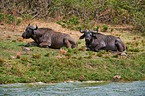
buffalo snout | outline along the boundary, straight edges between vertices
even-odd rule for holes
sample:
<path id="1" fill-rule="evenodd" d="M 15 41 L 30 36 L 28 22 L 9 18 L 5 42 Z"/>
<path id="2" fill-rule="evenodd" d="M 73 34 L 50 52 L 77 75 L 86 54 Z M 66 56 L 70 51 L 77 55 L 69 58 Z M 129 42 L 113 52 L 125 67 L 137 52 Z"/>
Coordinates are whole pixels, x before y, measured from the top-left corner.
<path id="1" fill-rule="evenodd" d="M 87 42 L 90 42 L 90 38 L 85 38 L 86 43 Z"/>
<path id="2" fill-rule="evenodd" d="M 25 33 L 23 33 L 22 36 L 24 39 L 26 37 Z"/>
<path id="3" fill-rule="evenodd" d="M 27 33 L 25 31 L 22 35 L 23 38 L 28 38 Z"/>

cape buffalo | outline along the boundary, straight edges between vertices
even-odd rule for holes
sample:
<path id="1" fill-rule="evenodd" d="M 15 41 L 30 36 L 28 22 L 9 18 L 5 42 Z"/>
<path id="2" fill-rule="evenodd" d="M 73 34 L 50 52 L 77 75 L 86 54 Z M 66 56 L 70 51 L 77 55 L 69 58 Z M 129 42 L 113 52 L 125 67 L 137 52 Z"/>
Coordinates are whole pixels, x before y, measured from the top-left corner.
<path id="1" fill-rule="evenodd" d="M 89 30 L 85 29 L 87 30 L 81 31 L 81 28 L 80 31 L 81 33 L 85 33 L 80 37 L 80 39 L 84 39 L 85 37 L 86 46 L 88 50 L 94 51 L 99 52 L 97 51 L 103 50 L 112 51 L 116 53 L 117 51 L 120 55 L 121 52 L 122 56 L 124 53 L 122 54 L 122 52 L 126 49 L 127 49 L 126 45 L 122 42 L 120 38 L 114 36 L 108 35 L 104 35 L 100 33 L 98 33 L 98 28 L 97 31 Z"/>
<path id="2" fill-rule="evenodd" d="M 55 32 L 54 30 L 47 28 L 38 28 L 37 24 L 36 27 L 37 28 L 35 28 L 29 24 L 26 29 L 24 33 L 23 32 L 22 37 L 28 39 L 26 38 L 31 38 L 36 42 L 33 42 L 26 44 L 26 46 L 35 45 L 42 47 L 46 47 L 57 48 L 65 47 L 70 48 L 74 48 L 79 44 L 67 34 L 59 32 Z"/>

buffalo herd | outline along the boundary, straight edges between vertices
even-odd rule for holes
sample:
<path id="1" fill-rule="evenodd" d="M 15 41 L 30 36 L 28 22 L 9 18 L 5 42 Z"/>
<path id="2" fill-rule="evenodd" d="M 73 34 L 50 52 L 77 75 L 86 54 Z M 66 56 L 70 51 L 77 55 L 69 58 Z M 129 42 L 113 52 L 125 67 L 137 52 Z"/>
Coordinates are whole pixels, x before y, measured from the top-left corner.
<path id="1" fill-rule="evenodd" d="M 25 32 L 22 35 L 22 36 L 24 39 L 31 38 L 35 41 L 30 43 L 29 43 L 24 46 L 36 45 L 41 47 L 52 48 L 56 48 L 58 49 L 62 47 L 73 48 L 74 48 L 78 46 L 78 43 L 69 35 L 64 33 L 58 32 L 55 31 L 49 28 L 38 28 L 37 24 L 36 27 L 32 26 L 29 24 L 26 28 Z M 114 36 L 108 35 L 104 35 L 100 33 L 98 33 L 98 28 L 97 31 L 89 30 L 87 29 L 83 31 L 82 32 L 80 28 L 80 33 L 84 33 L 82 34 L 84 35 L 80 36 L 80 39 L 85 39 L 86 46 L 87 50 L 98 52 L 101 50 L 112 51 L 110 52 L 119 53 L 122 55 L 123 51 L 125 51 L 127 49 L 126 45 L 122 42 L 120 38 Z"/>

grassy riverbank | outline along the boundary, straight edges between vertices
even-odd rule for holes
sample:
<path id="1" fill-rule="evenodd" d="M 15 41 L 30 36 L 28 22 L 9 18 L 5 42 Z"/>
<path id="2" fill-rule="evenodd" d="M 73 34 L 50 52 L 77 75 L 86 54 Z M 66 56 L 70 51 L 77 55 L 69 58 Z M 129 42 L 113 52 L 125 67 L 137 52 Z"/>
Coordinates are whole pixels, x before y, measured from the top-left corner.
<path id="1" fill-rule="evenodd" d="M 107 32 L 101 32 L 104 34 L 108 34 L 120 37 L 127 45 L 129 50 L 128 51 L 129 56 L 124 56 L 116 55 L 112 53 L 103 51 L 96 53 L 98 52 L 85 51 L 85 44 L 84 40 L 79 40 L 79 36 L 82 34 L 78 31 L 73 31 L 62 27 L 56 23 L 52 22 L 46 22 L 37 20 L 33 20 L 31 24 L 34 25 L 38 24 L 38 27 L 42 27 L 51 28 L 57 31 L 64 32 L 70 35 L 78 41 L 79 45 L 77 49 L 72 49 L 62 48 L 62 50 L 58 49 L 42 48 L 35 46 L 31 46 L 27 48 L 32 49 L 27 52 L 24 46 L 28 42 L 32 41 L 32 39 L 22 39 L 21 36 L 27 26 L 27 22 L 15 26 L 6 24 L 0 26 L 0 83 L 17 83 L 21 82 L 25 83 L 34 82 L 59 82 L 72 80 L 77 81 L 95 80 L 99 81 L 101 80 L 108 81 L 112 80 L 113 76 L 118 75 L 122 76 L 120 80 L 129 80 L 127 81 L 136 80 L 141 80 L 145 79 L 145 43 L 145 39 L 144 34 L 128 31 L 126 26 L 113 26 L 109 25 L 109 28 Z M 115 30 L 111 31 L 112 27 Z"/>

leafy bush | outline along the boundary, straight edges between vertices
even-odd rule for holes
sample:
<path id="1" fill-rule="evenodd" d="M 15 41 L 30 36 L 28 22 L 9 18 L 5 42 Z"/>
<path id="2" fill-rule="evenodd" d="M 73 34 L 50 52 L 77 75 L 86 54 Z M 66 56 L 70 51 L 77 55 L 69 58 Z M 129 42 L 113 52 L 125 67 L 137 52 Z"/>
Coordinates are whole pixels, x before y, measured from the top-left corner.
<path id="1" fill-rule="evenodd" d="M 16 25 L 19 25 L 21 23 L 21 19 L 16 19 L 18 20 L 14 19 L 16 18 L 14 15 L 10 14 L 0 14 L 0 22 L 5 21 L 3 22 L 11 24 L 15 23 L 15 20 L 16 22 Z"/>
<path id="2" fill-rule="evenodd" d="M 17 19 L 17 21 L 16 25 L 19 25 L 21 23 L 21 19 Z"/>
<path id="3" fill-rule="evenodd" d="M 103 31 L 106 32 L 109 26 L 107 25 L 103 25 Z"/>
<path id="4" fill-rule="evenodd" d="M 4 18 L 5 20 L 5 18 L 4 14 L 0 14 L 0 23 Z"/>
<path id="5" fill-rule="evenodd" d="M 15 17 L 14 16 L 10 14 L 6 14 L 5 16 L 6 18 L 5 19 L 5 23 L 9 23 L 10 24 L 14 23 L 15 19 Z"/>
<path id="6" fill-rule="evenodd" d="M 9 4 L 8 5 L 6 1 L 1 2 L 0 11 L 2 13 L 8 13 L 12 14 L 8 16 L 8 20 L 5 20 L 6 23 L 11 23 L 15 21 L 15 18 L 13 17 L 14 13 L 17 16 L 22 16 L 25 21 L 25 19 L 27 20 L 32 19 L 36 17 L 42 18 L 44 19 L 49 17 L 61 20 L 63 24 L 64 22 L 66 26 L 62 25 L 64 27 L 66 27 L 72 29 L 76 29 L 76 31 L 78 27 L 89 28 L 93 28 L 94 26 L 94 21 L 113 24 L 132 24 L 136 30 L 143 32 L 145 31 L 145 21 L 144 16 L 145 10 L 144 6 L 145 2 L 144 0 L 124 0 L 126 1 L 118 0 L 95 0 L 97 1 L 91 0 L 86 0 L 88 1 L 80 0 L 81 1 L 73 0 L 61 0 L 61 2 L 58 0 L 48 0 L 49 2 L 44 1 L 46 0 L 41 0 L 39 3 L 38 0 L 31 0 L 27 1 L 23 0 L 18 0 L 12 1 L 14 0 L 9 0 Z M 5 17 L 1 14 L 0 13 L 0 18 L 4 18 Z M 56 22 L 58 23 L 61 25 L 61 22 Z M 18 22 L 17 24 L 21 21 L 16 21 Z"/>

